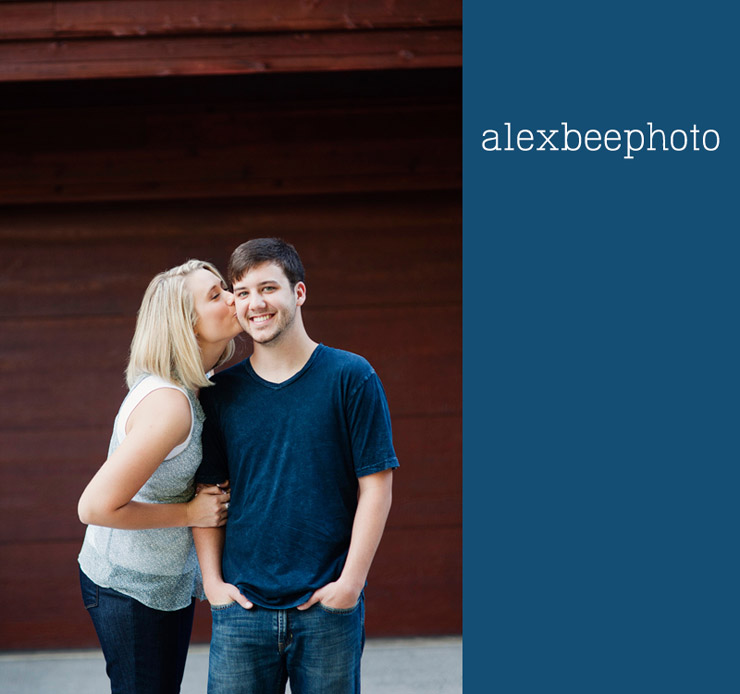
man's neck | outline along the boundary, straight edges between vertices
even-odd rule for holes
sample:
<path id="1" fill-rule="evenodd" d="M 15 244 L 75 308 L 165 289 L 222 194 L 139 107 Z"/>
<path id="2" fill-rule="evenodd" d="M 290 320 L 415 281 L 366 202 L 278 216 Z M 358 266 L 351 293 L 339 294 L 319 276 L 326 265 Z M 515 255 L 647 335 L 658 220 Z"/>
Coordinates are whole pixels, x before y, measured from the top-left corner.
<path id="1" fill-rule="evenodd" d="M 289 340 L 283 340 L 275 344 L 270 343 L 264 344 L 254 343 L 253 353 L 250 358 L 250 364 L 258 376 L 271 383 L 282 383 L 298 373 L 307 363 L 318 344 L 309 337 L 305 332 L 301 330 L 301 333 Z"/>

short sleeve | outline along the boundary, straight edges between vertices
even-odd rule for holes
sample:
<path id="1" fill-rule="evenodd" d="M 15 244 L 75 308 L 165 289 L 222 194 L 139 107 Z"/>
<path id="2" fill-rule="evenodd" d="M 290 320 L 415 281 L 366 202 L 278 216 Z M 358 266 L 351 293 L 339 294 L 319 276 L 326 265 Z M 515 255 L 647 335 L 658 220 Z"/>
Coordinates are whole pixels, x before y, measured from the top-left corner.
<path id="1" fill-rule="evenodd" d="M 229 479 L 228 465 L 223 438 L 218 422 L 218 415 L 207 398 L 202 398 L 201 402 L 206 418 L 203 426 L 202 439 L 202 446 L 203 456 L 202 461 L 196 473 L 195 479 L 196 483 L 211 484 L 217 484 Z"/>
<path id="2" fill-rule="evenodd" d="M 390 414 L 384 389 L 376 373 L 372 371 L 350 395 L 347 411 L 354 465 L 357 478 L 388 469 L 399 467 L 399 463 L 393 447 Z"/>

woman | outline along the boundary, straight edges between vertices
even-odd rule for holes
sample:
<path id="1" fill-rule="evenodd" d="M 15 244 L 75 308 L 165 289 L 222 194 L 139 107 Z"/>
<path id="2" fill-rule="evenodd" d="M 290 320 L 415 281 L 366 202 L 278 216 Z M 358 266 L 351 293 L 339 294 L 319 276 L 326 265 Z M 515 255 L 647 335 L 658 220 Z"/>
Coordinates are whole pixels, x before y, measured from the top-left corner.
<path id="1" fill-rule="evenodd" d="M 82 594 L 102 646 L 113 693 L 159 694 L 179 692 L 193 620 L 194 596 L 204 598 L 190 527 L 218 527 L 226 522 L 229 493 L 218 487 L 207 487 L 194 496 L 193 476 L 200 463 L 203 414 L 196 395 L 199 389 L 211 385 L 206 373 L 228 360 L 234 352 L 233 338 L 242 331 L 234 312 L 234 298 L 217 269 L 207 262 L 193 260 L 156 276 L 147 288 L 140 307 L 126 375 L 129 392 L 116 416 L 108 457 L 82 493 L 78 507 L 80 521 L 89 525 L 79 557 Z"/>

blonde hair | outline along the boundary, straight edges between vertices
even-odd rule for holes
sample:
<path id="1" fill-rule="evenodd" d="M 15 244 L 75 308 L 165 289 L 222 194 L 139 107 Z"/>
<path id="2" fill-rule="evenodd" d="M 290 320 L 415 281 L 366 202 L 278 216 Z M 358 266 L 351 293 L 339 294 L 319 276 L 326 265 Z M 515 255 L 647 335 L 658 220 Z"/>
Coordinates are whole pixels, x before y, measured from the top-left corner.
<path id="1" fill-rule="evenodd" d="M 142 374 L 152 374 L 192 390 L 213 385 L 205 373 L 200 349 L 196 339 L 194 329 L 198 318 L 192 295 L 185 282 L 188 275 L 196 270 L 205 269 L 213 273 L 225 287 L 225 282 L 219 271 L 211 263 L 192 259 L 179 266 L 158 274 L 151 281 L 146 290 L 139 309 L 126 372 L 127 385 L 130 389 Z M 232 339 L 215 366 L 220 366 L 233 356 L 235 349 Z"/>

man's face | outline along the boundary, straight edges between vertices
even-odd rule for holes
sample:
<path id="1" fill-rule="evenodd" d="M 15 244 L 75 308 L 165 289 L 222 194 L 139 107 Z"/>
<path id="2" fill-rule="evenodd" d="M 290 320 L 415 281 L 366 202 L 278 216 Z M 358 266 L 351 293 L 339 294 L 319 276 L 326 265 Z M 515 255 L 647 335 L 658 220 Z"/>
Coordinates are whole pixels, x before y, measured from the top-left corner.
<path id="1" fill-rule="evenodd" d="M 275 344 L 290 331 L 294 324 L 298 307 L 303 303 L 305 296 L 305 286 L 301 281 L 292 289 L 283 269 L 275 263 L 264 263 L 251 269 L 235 282 L 233 288 L 238 322 L 256 344 Z"/>

